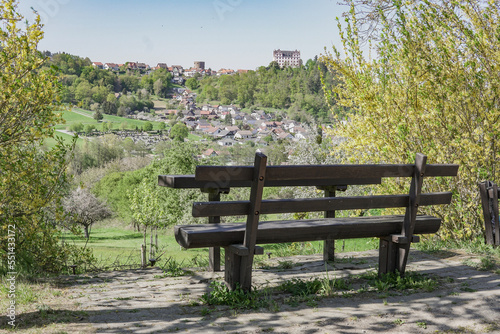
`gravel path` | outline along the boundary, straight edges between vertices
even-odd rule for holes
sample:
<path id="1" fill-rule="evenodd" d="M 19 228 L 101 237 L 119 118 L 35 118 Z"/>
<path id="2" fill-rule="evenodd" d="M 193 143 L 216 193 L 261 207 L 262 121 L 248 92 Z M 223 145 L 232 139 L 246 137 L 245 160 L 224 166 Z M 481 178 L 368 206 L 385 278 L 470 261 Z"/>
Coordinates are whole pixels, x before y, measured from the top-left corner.
<path id="1" fill-rule="evenodd" d="M 410 255 L 409 270 L 434 275 L 441 278 L 440 288 L 432 292 L 421 292 L 410 294 L 393 293 L 385 296 L 375 292 L 346 294 L 295 305 L 287 302 L 285 293 L 273 295 L 277 300 L 276 304 L 268 309 L 248 310 L 235 310 L 225 306 L 207 306 L 199 304 L 199 297 L 209 290 L 210 280 L 222 277 L 223 273 L 209 273 L 197 270 L 193 275 L 178 277 L 163 277 L 161 269 L 156 268 L 105 273 L 92 276 L 68 277 L 66 282 L 73 284 L 71 290 L 74 299 L 88 315 L 84 322 L 85 332 L 108 333 L 166 333 L 170 332 L 201 333 L 371 333 L 500 333 L 500 276 L 491 272 L 479 271 L 463 264 L 464 256 L 451 252 L 440 257 L 432 256 L 413 250 Z M 254 285 L 259 289 L 276 285 L 295 278 L 309 279 L 313 277 L 325 278 L 326 273 L 321 258 L 317 255 L 266 260 L 272 269 L 257 269 L 254 273 Z M 376 250 L 358 253 L 343 253 L 344 260 L 328 266 L 329 279 L 357 275 L 373 269 L 378 257 Z M 296 264 L 292 269 L 278 270 L 275 265 L 291 261 Z"/>

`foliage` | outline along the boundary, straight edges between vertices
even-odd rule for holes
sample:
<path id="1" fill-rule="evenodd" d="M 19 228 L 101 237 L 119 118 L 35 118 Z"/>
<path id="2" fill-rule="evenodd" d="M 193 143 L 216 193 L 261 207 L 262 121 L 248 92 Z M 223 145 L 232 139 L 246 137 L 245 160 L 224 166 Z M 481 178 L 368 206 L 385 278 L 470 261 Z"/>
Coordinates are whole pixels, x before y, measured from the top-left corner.
<path id="1" fill-rule="evenodd" d="M 364 55 L 361 44 L 358 17 L 353 6 L 346 20 L 345 29 L 339 24 L 345 57 L 336 49 L 322 57 L 329 69 L 339 75 L 342 83 L 327 92 L 329 96 L 334 96 L 340 105 L 353 110 L 347 123 L 339 119 L 336 135 L 347 138 L 338 148 L 351 154 L 350 160 L 364 162 L 412 163 L 417 152 L 428 155 L 430 163 L 455 163 L 460 165 L 459 176 L 455 179 L 446 178 L 423 182 L 427 191 L 453 191 L 454 197 L 451 205 L 427 209 L 444 219 L 440 234 L 443 238 L 472 239 L 482 233 L 481 211 L 477 183 L 486 179 L 498 179 L 500 175 L 497 141 L 500 133 L 499 109 L 500 79 L 497 72 L 500 67 L 500 13 L 497 3 L 478 1 L 432 1 L 404 2 L 390 1 L 392 17 L 388 18 L 383 10 L 377 12 L 380 18 L 380 32 L 375 48 L 378 57 L 372 60 Z M 386 188 L 403 188 L 403 183 L 389 183 Z"/>
<path id="2" fill-rule="evenodd" d="M 79 174 L 89 168 L 96 167 L 101 167 L 111 161 L 118 159 L 123 158 L 125 154 L 124 150 L 126 147 L 126 142 L 121 141 L 116 135 L 105 135 L 104 137 L 91 140 L 85 140 L 82 146 L 75 148 L 74 155 L 70 165 L 71 172 L 75 174 Z"/>
<path id="3" fill-rule="evenodd" d="M 248 293 L 244 291 L 238 286 L 232 291 L 228 289 L 224 282 L 213 281 L 210 285 L 212 291 L 202 295 L 201 300 L 205 305 L 227 305 L 232 308 L 243 309 L 257 309 L 268 305 L 268 301 L 262 298 L 261 293 L 257 292 L 252 292 Z"/>
<path id="4" fill-rule="evenodd" d="M 189 131 L 186 125 L 182 123 L 176 123 L 171 129 L 170 134 L 170 138 L 171 138 L 178 141 L 184 141 L 184 139 L 188 137 L 189 133 Z"/>
<path id="5" fill-rule="evenodd" d="M 146 131 L 152 131 L 153 129 L 153 124 L 150 122 L 146 122 L 144 125 L 143 130 Z M 165 123 L 160 123 L 163 124 Z"/>
<path id="6" fill-rule="evenodd" d="M 57 270 L 59 261 L 58 256 L 66 250 L 58 244 L 57 229 L 45 214 L 43 209 L 52 201 L 57 208 L 60 189 L 66 184 L 66 157 L 72 146 L 63 144 L 62 139 L 54 136 L 53 126 L 61 121 L 61 115 L 53 112 L 58 104 L 57 100 L 58 84 L 52 70 L 41 68 L 46 58 L 36 49 L 43 36 L 42 27 L 38 16 L 33 24 L 26 23 L 25 29 L 19 27 L 24 18 L 16 12 L 17 0 L 1 0 L 0 5 L 0 232 L 0 257 L 4 260 L 7 254 L 8 225 L 15 234 L 16 259 L 18 266 L 28 268 L 35 271 L 47 268 Z M 56 139 L 56 144 L 51 150 L 42 150 L 44 139 Z"/>
<path id="7" fill-rule="evenodd" d="M 199 83 L 198 79 L 194 78 L 190 78 L 186 80 L 185 84 L 189 89 L 194 90 L 200 87 L 200 83 Z"/>
<path id="8" fill-rule="evenodd" d="M 242 107 L 269 107 L 288 110 L 291 117 L 297 120 L 307 120 L 305 114 L 319 119 L 326 120 L 330 119 L 328 105 L 325 100 L 321 83 L 321 74 L 325 79 L 325 83 L 334 84 L 334 76 L 327 72 L 325 66 L 316 60 L 309 60 L 306 67 L 279 69 L 279 66 L 267 68 L 263 66 L 254 71 L 229 76 L 213 77 L 205 77 L 200 82 L 199 94 L 197 98 L 198 102 L 219 100 L 223 104 L 238 104 Z"/>
<path id="9" fill-rule="evenodd" d="M 439 282 L 435 277 L 415 272 L 406 272 L 404 276 L 402 276 L 398 273 L 389 273 L 385 274 L 380 277 L 374 271 L 363 275 L 363 279 L 368 279 L 368 284 L 376 289 L 380 292 L 384 292 L 391 290 L 403 291 L 407 293 L 417 290 L 423 290 L 427 292 L 433 292 L 438 286 Z"/>
<path id="10" fill-rule="evenodd" d="M 86 189 L 79 187 L 71 192 L 64 200 L 64 206 L 65 210 L 69 215 L 70 222 L 80 225 L 84 228 L 85 237 L 89 239 L 89 230 L 93 224 L 97 221 L 107 218 L 111 216 L 111 212 L 105 204 Z"/>

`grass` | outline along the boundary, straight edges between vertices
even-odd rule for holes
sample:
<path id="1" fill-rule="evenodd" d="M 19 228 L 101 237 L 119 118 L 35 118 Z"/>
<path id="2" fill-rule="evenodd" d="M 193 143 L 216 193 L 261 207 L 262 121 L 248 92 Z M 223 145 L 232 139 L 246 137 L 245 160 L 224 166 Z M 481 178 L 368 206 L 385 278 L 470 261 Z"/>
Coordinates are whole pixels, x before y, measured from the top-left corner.
<path id="1" fill-rule="evenodd" d="M 103 114 L 104 117 L 102 121 L 98 122 L 93 119 L 94 112 L 79 108 L 74 108 L 71 110 L 56 111 L 61 114 L 66 123 L 63 124 L 58 124 L 53 127 L 57 130 L 69 130 L 72 124 L 81 123 L 84 125 L 90 124 L 95 126 L 99 131 L 102 127 L 102 122 L 106 122 L 111 125 L 112 129 L 121 129 L 122 123 L 126 123 L 126 129 L 134 130 L 137 128 L 142 128 L 146 122 L 146 121 L 139 120 Z M 57 131 L 57 135 L 59 135 L 67 142 L 71 141 L 72 136 Z M 159 130 L 161 122 L 151 122 L 154 130 Z M 55 145 L 55 140 L 50 139 L 45 142 L 49 148 Z M 81 138 L 77 142 L 77 146 L 83 142 Z"/>
<path id="2" fill-rule="evenodd" d="M 281 305 L 285 304 L 296 308 L 301 304 L 305 304 L 310 307 L 317 307 L 319 299 L 334 296 L 341 296 L 345 297 L 368 292 L 384 296 L 389 292 L 409 294 L 423 291 L 428 292 L 434 291 L 439 285 L 441 281 L 435 277 L 409 272 L 404 277 L 394 274 L 386 275 L 380 278 L 376 273 L 370 273 L 358 276 L 351 276 L 347 278 L 331 278 L 328 272 L 322 277 L 317 277 L 309 279 L 294 278 L 274 287 L 268 287 L 258 288 L 246 293 L 238 286 L 232 291 L 227 288 L 224 282 L 215 281 L 210 284 L 210 292 L 204 294 L 200 299 L 201 303 L 208 306 L 221 305 L 226 305 L 234 309 L 251 309 L 266 308 L 274 312 L 278 312 Z M 355 290 L 353 286 L 368 286 L 371 290 L 363 289 Z M 387 304 L 386 299 L 383 304 Z"/>
<path id="3" fill-rule="evenodd" d="M 134 231 L 129 228 L 117 227 L 98 227 L 91 230 L 90 238 L 88 242 L 83 236 L 76 236 L 68 233 L 63 235 L 65 242 L 81 246 L 87 245 L 87 247 L 91 248 L 96 259 L 99 267 L 103 267 L 110 266 L 119 262 L 123 264 L 131 263 L 140 263 L 140 248 L 143 241 L 143 233 Z M 197 258 L 199 262 L 203 262 L 198 259 L 208 255 L 208 249 L 193 249 L 187 250 L 180 247 L 175 240 L 172 229 L 159 231 L 158 236 L 158 243 L 159 249 L 157 253 L 159 256 L 163 252 L 162 260 L 167 261 L 170 257 L 181 263 L 193 263 L 193 259 Z M 148 248 L 149 250 L 150 236 L 149 231 L 147 237 Z M 157 264 L 161 266 L 165 264 L 161 262 Z"/>
<path id="4" fill-rule="evenodd" d="M 16 326 L 14 331 L 18 331 L 27 329 L 29 333 L 60 333 L 64 330 L 68 329 L 66 326 L 86 316 L 85 311 L 79 311 L 76 303 L 67 302 L 70 297 L 68 291 L 64 288 L 55 283 L 50 283 L 35 281 L 27 281 L 18 275 L 15 282 L 16 286 L 15 306 L 16 310 Z M 6 310 L 11 300 L 7 286 L 6 277 L 0 278 L 0 309 Z M 4 320 L 0 325 L 0 333 L 4 329 L 13 329 Z"/>

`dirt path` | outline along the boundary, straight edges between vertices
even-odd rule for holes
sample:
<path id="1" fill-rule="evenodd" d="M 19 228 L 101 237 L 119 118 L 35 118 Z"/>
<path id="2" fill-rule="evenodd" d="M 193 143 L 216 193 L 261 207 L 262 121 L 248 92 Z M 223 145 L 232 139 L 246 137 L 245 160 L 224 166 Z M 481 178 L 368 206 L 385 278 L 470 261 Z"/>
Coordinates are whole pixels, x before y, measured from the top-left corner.
<path id="1" fill-rule="evenodd" d="M 463 256 L 451 252 L 441 257 L 432 256 L 413 250 L 408 270 L 434 275 L 440 282 L 439 288 L 432 292 L 421 292 L 410 294 L 394 293 L 360 292 L 361 286 L 350 292 L 333 297 L 322 298 L 293 303 L 293 298 L 283 293 L 271 296 L 276 302 L 267 308 L 254 310 L 235 310 L 225 306 L 208 306 L 200 304 L 199 298 L 209 290 L 210 281 L 224 274 L 198 271 L 189 276 L 175 277 L 165 277 L 160 269 L 132 270 L 74 277 L 70 276 L 63 279 L 71 296 L 71 303 L 77 303 L 79 310 L 85 311 L 85 317 L 66 326 L 66 332 L 125 333 L 167 333 L 171 332 L 194 333 L 368 333 L 500 333 L 500 276 L 491 272 L 477 270 L 463 264 Z M 266 260 L 270 269 L 255 269 L 254 284 L 258 290 L 298 278 L 306 280 L 316 277 L 326 278 L 325 267 L 319 255 Z M 329 278 L 346 278 L 373 270 L 378 255 L 376 251 L 340 254 L 345 258 L 328 267 Z M 293 268 L 284 270 L 277 267 L 293 262 Z"/>

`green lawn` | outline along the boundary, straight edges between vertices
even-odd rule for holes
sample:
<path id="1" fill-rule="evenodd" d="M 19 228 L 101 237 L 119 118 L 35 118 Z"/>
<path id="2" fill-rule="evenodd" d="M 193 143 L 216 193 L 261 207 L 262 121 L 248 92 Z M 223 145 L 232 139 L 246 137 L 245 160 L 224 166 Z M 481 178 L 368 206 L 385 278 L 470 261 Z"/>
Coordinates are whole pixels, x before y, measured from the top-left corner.
<path id="1" fill-rule="evenodd" d="M 117 261 L 117 258 L 120 263 L 140 263 L 140 248 L 143 241 L 143 236 L 142 232 L 135 232 L 128 228 L 112 227 L 100 227 L 98 228 L 93 228 L 87 246 L 91 248 L 100 266 L 109 264 Z M 186 266 L 193 266 L 193 259 L 197 258 L 199 263 L 207 263 L 208 255 L 208 248 L 196 249 L 182 249 L 177 243 L 173 234 L 173 227 L 168 229 L 159 231 L 159 245 L 160 253 L 165 252 L 160 262 L 172 258 L 178 263 L 182 263 Z M 314 242 L 275 244 L 263 245 L 266 253 L 271 252 L 273 257 L 281 257 L 302 254 L 321 254 L 323 249 L 323 241 L 316 241 Z M 336 253 L 356 251 L 363 251 L 378 248 L 378 241 L 374 238 L 369 239 L 353 239 L 336 241 Z M 63 237 L 65 242 L 81 246 L 85 245 L 86 241 L 83 236 L 76 236 L 66 233 Z M 148 231 L 148 246 L 150 241 Z"/>
<path id="2" fill-rule="evenodd" d="M 102 122 L 106 122 L 111 125 L 111 129 L 121 129 L 124 122 L 126 125 L 126 129 L 134 130 L 137 128 L 141 128 L 145 125 L 146 121 L 132 119 L 116 116 L 108 115 L 104 115 L 103 121 L 99 122 L 93 119 L 93 112 L 79 108 L 75 108 L 71 110 L 56 111 L 61 113 L 65 123 L 63 124 L 58 124 L 53 127 L 57 130 L 69 130 L 72 124 L 78 123 L 82 123 L 84 126 L 88 124 L 94 125 L 97 130 L 102 130 Z M 61 136 L 67 142 L 71 141 L 72 136 L 57 131 L 56 135 Z M 160 129 L 161 122 L 152 122 L 154 131 Z M 45 141 L 48 147 L 55 145 L 55 140 L 49 139 Z M 77 141 L 77 145 L 83 144 L 83 139 L 79 138 Z"/>
<path id="3" fill-rule="evenodd" d="M 63 129 L 67 130 L 73 123 L 91 124 L 95 125 L 98 130 L 101 126 L 101 123 L 104 122 L 112 123 L 112 129 L 119 129 L 122 123 L 127 123 L 127 129 L 135 129 L 136 127 L 140 128 L 143 127 L 146 121 L 132 119 L 116 116 L 103 114 L 103 119 L 100 123 L 93 119 L 94 112 L 78 108 L 75 108 L 71 110 L 60 111 L 62 114 L 66 122 L 65 124 L 59 124 L 54 127 L 57 129 Z M 159 129 L 161 122 L 151 122 L 154 129 Z"/>
<path id="4" fill-rule="evenodd" d="M 92 229 L 87 247 L 91 248 L 95 256 L 101 264 L 115 262 L 118 258 L 121 263 L 128 262 L 131 256 L 134 263 L 140 263 L 140 248 L 143 241 L 143 236 L 142 232 L 135 232 L 129 229 L 117 227 L 101 227 Z M 158 245 L 161 253 L 165 252 L 161 259 L 173 258 L 178 262 L 183 262 L 188 263 L 196 256 L 206 256 L 208 259 L 208 249 L 197 249 L 183 250 L 177 243 L 173 234 L 173 227 L 166 230 L 160 230 L 158 233 Z M 62 236 L 66 242 L 80 246 L 84 246 L 87 240 L 82 236 L 75 236 L 71 234 L 66 234 Z M 150 235 L 148 230 L 148 236 L 147 241 L 149 250 Z"/>

